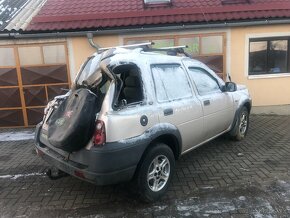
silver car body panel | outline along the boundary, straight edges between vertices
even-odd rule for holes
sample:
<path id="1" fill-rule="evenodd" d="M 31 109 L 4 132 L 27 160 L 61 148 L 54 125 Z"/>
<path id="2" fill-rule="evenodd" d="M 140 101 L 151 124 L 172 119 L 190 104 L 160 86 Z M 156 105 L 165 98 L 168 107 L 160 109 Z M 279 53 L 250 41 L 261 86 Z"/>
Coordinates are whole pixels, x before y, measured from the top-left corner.
<path id="1" fill-rule="evenodd" d="M 156 102 L 155 89 L 150 66 L 156 64 L 164 64 L 173 63 L 183 65 L 185 69 L 190 66 L 202 68 L 211 74 L 218 82 L 221 87 L 225 84 L 213 71 L 204 64 L 198 61 L 185 57 L 180 57 L 164 55 L 154 53 L 144 52 L 140 49 L 128 50 L 129 49 L 117 48 L 113 56 L 106 60 L 106 64 L 115 66 L 130 63 L 135 64 L 140 70 L 143 88 L 144 99 L 142 103 L 128 106 L 118 110 L 113 110 L 112 105 L 116 86 L 115 85 L 116 81 L 112 80 L 111 86 L 104 100 L 102 109 L 97 119 L 104 120 L 106 129 L 106 142 L 114 142 L 138 136 L 144 134 L 146 130 L 159 123 L 169 123 L 175 125 L 180 132 L 182 139 L 182 152 L 192 148 L 199 144 L 203 143 L 229 130 L 232 124 L 236 110 L 245 99 L 249 99 L 249 95 L 242 86 L 238 86 L 239 90 L 235 92 L 221 92 L 203 96 L 199 96 L 194 84 L 192 84 L 193 94 L 191 98 L 163 103 Z M 174 112 L 173 116 L 164 116 L 164 110 L 169 107 L 173 107 Z M 148 117 L 148 123 L 145 127 L 140 124 L 140 118 L 143 114 Z M 210 100 L 211 106 L 204 106 L 204 100 Z M 104 61 L 101 61 L 103 70 L 105 68 Z M 105 74 L 109 74 L 107 69 Z"/>

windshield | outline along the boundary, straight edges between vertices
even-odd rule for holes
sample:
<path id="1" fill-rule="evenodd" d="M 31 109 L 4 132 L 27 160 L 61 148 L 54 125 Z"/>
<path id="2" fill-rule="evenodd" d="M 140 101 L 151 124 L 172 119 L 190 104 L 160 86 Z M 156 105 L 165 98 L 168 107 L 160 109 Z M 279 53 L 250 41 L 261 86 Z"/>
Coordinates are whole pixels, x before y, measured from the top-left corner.
<path id="1" fill-rule="evenodd" d="M 100 65 L 101 57 L 101 55 L 98 55 L 90 57 L 84 65 L 79 73 L 78 77 L 77 77 L 75 82 L 77 86 L 86 86 L 91 87 L 97 85 L 101 82 L 102 76 Z"/>

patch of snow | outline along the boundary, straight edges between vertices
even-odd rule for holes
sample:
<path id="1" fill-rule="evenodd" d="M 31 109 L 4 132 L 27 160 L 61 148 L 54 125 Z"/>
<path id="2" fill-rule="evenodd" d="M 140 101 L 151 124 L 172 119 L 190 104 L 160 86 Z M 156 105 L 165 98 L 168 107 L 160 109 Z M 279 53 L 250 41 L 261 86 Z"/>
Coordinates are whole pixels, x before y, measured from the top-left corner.
<path id="1" fill-rule="evenodd" d="M 8 178 L 12 178 L 12 176 L 10 175 L 2 175 L 4 176 L 0 176 L 0 178 L 4 178 L 2 179 Z"/>
<path id="2" fill-rule="evenodd" d="M 30 173 L 28 174 L 23 174 L 7 175 L 2 175 L 1 174 L 0 179 L 7 179 L 7 178 L 15 180 L 16 179 L 23 177 L 37 176 L 41 176 L 46 174 L 44 173 Z"/>
<path id="3" fill-rule="evenodd" d="M 0 141 L 14 141 L 29 140 L 34 139 L 34 134 L 36 133 L 29 131 L 23 131 L 19 132 L 6 132 L 0 133 Z"/>
<path id="4" fill-rule="evenodd" d="M 253 214 L 255 218 L 273 218 L 273 216 L 271 215 L 266 215 L 261 213 L 261 212 L 258 211 Z"/>
<path id="5" fill-rule="evenodd" d="M 191 216 L 191 213 L 187 212 L 184 214 L 182 215 L 184 216 Z"/>
<path id="6" fill-rule="evenodd" d="M 234 211 L 237 209 L 234 204 L 226 199 L 218 199 L 217 201 L 211 202 L 203 202 L 205 203 L 200 202 L 197 198 L 193 199 L 189 199 L 185 201 L 181 202 L 177 202 L 177 204 L 176 208 L 180 215 L 183 216 L 188 216 L 185 214 L 190 214 L 191 216 L 196 213 L 203 214 L 203 216 L 208 216 L 211 214 L 219 214 L 227 212 Z"/>
<path id="7" fill-rule="evenodd" d="M 240 168 L 241 170 L 246 171 L 251 171 L 248 169 L 244 168 Z"/>
<path id="8" fill-rule="evenodd" d="M 238 199 L 242 201 L 245 201 L 246 199 L 246 197 L 244 196 L 240 196 Z"/>
<path id="9" fill-rule="evenodd" d="M 147 208 L 139 209 L 138 212 L 144 214 L 148 214 L 154 212 L 162 211 L 166 209 L 168 206 L 166 205 L 154 205 L 156 206 L 151 206 Z"/>
<path id="10" fill-rule="evenodd" d="M 167 206 L 163 205 L 165 206 L 155 206 L 153 207 L 154 211 L 161 211 L 167 208 Z"/>
<path id="11" fill-rule="evenodd" d="M 201 189 L 214 189 L 214 187 L 212 186 L 203 186 L 205 187 L 201 187 Z"/>

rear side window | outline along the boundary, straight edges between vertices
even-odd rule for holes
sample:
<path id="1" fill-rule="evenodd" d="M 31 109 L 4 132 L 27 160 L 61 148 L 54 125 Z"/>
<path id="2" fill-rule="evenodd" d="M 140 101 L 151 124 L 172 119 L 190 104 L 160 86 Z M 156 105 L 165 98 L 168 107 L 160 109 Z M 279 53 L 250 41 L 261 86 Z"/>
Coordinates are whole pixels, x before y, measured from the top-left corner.
<path id="1" fill-rule="evenodd" d="M 170 101 L 180 99 L 187 98 L 192 96 L 192 93 L 190 85 L 185 72 L 182 67 L 178 64 L 161 64 L 159 65 L 152 65 L 151 67 L 155 85 L 156 89 L 156 93 L 157 99 L 160 102 Z"/>
<path id="2" fill-rule="evenodd" d="M 210 94 L 212 93 L 221 92 L 220 88 L 217 82 L 209 73 L 202 69 L 198 68 L 189 68 L 189 73 L 190 77 L 193 81 L 195 84 L 199 94 L 202 95 Z"/>

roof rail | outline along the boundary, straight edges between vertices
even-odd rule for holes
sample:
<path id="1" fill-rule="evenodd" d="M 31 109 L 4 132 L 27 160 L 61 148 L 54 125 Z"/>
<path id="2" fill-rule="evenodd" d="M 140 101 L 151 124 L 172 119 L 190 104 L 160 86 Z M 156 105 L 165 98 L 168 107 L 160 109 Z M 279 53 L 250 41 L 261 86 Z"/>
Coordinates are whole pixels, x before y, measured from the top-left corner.
<path id="1" fill-rule="evenodd" d="M 144 47 L 144 46 L 148 47 L 150 45 L 154 45 L 154 43 L 152 42 L 145 42 L 147 43 L 143 43 L 128 45 L 119 46 L 111 47 L 99 48 L 99 51 L 103 51 L 115 48 L 131 48 Z"/>
<path id="2" fill-rule="evenodd" d="M 175 49 L 184 48 L 188 48 L 188 46 L 186 45 L 183 45 L 179 46 L 166 47 L 158 48 L 161 49 L 167 50 L 171 49 Z"/>
<path id="3" fill-rule="evenodd" d="M 149 51 L 162 51 L 162 52 L 166 51 L 167 53 L 167 55 L 176 56 L 178 55 L 176 54 L 182 54 L 186 56 L 187 57 L 193 58 L 192 57 L 192 56 L 186 52 L 185 53 L 184 48 L 188 48 L 188 46 L 187 45 L 184 45 L 180 46 L 165 47 L 159 48 L 153 48 L 147 47 L 142 50 L 146 52 Z"/>

